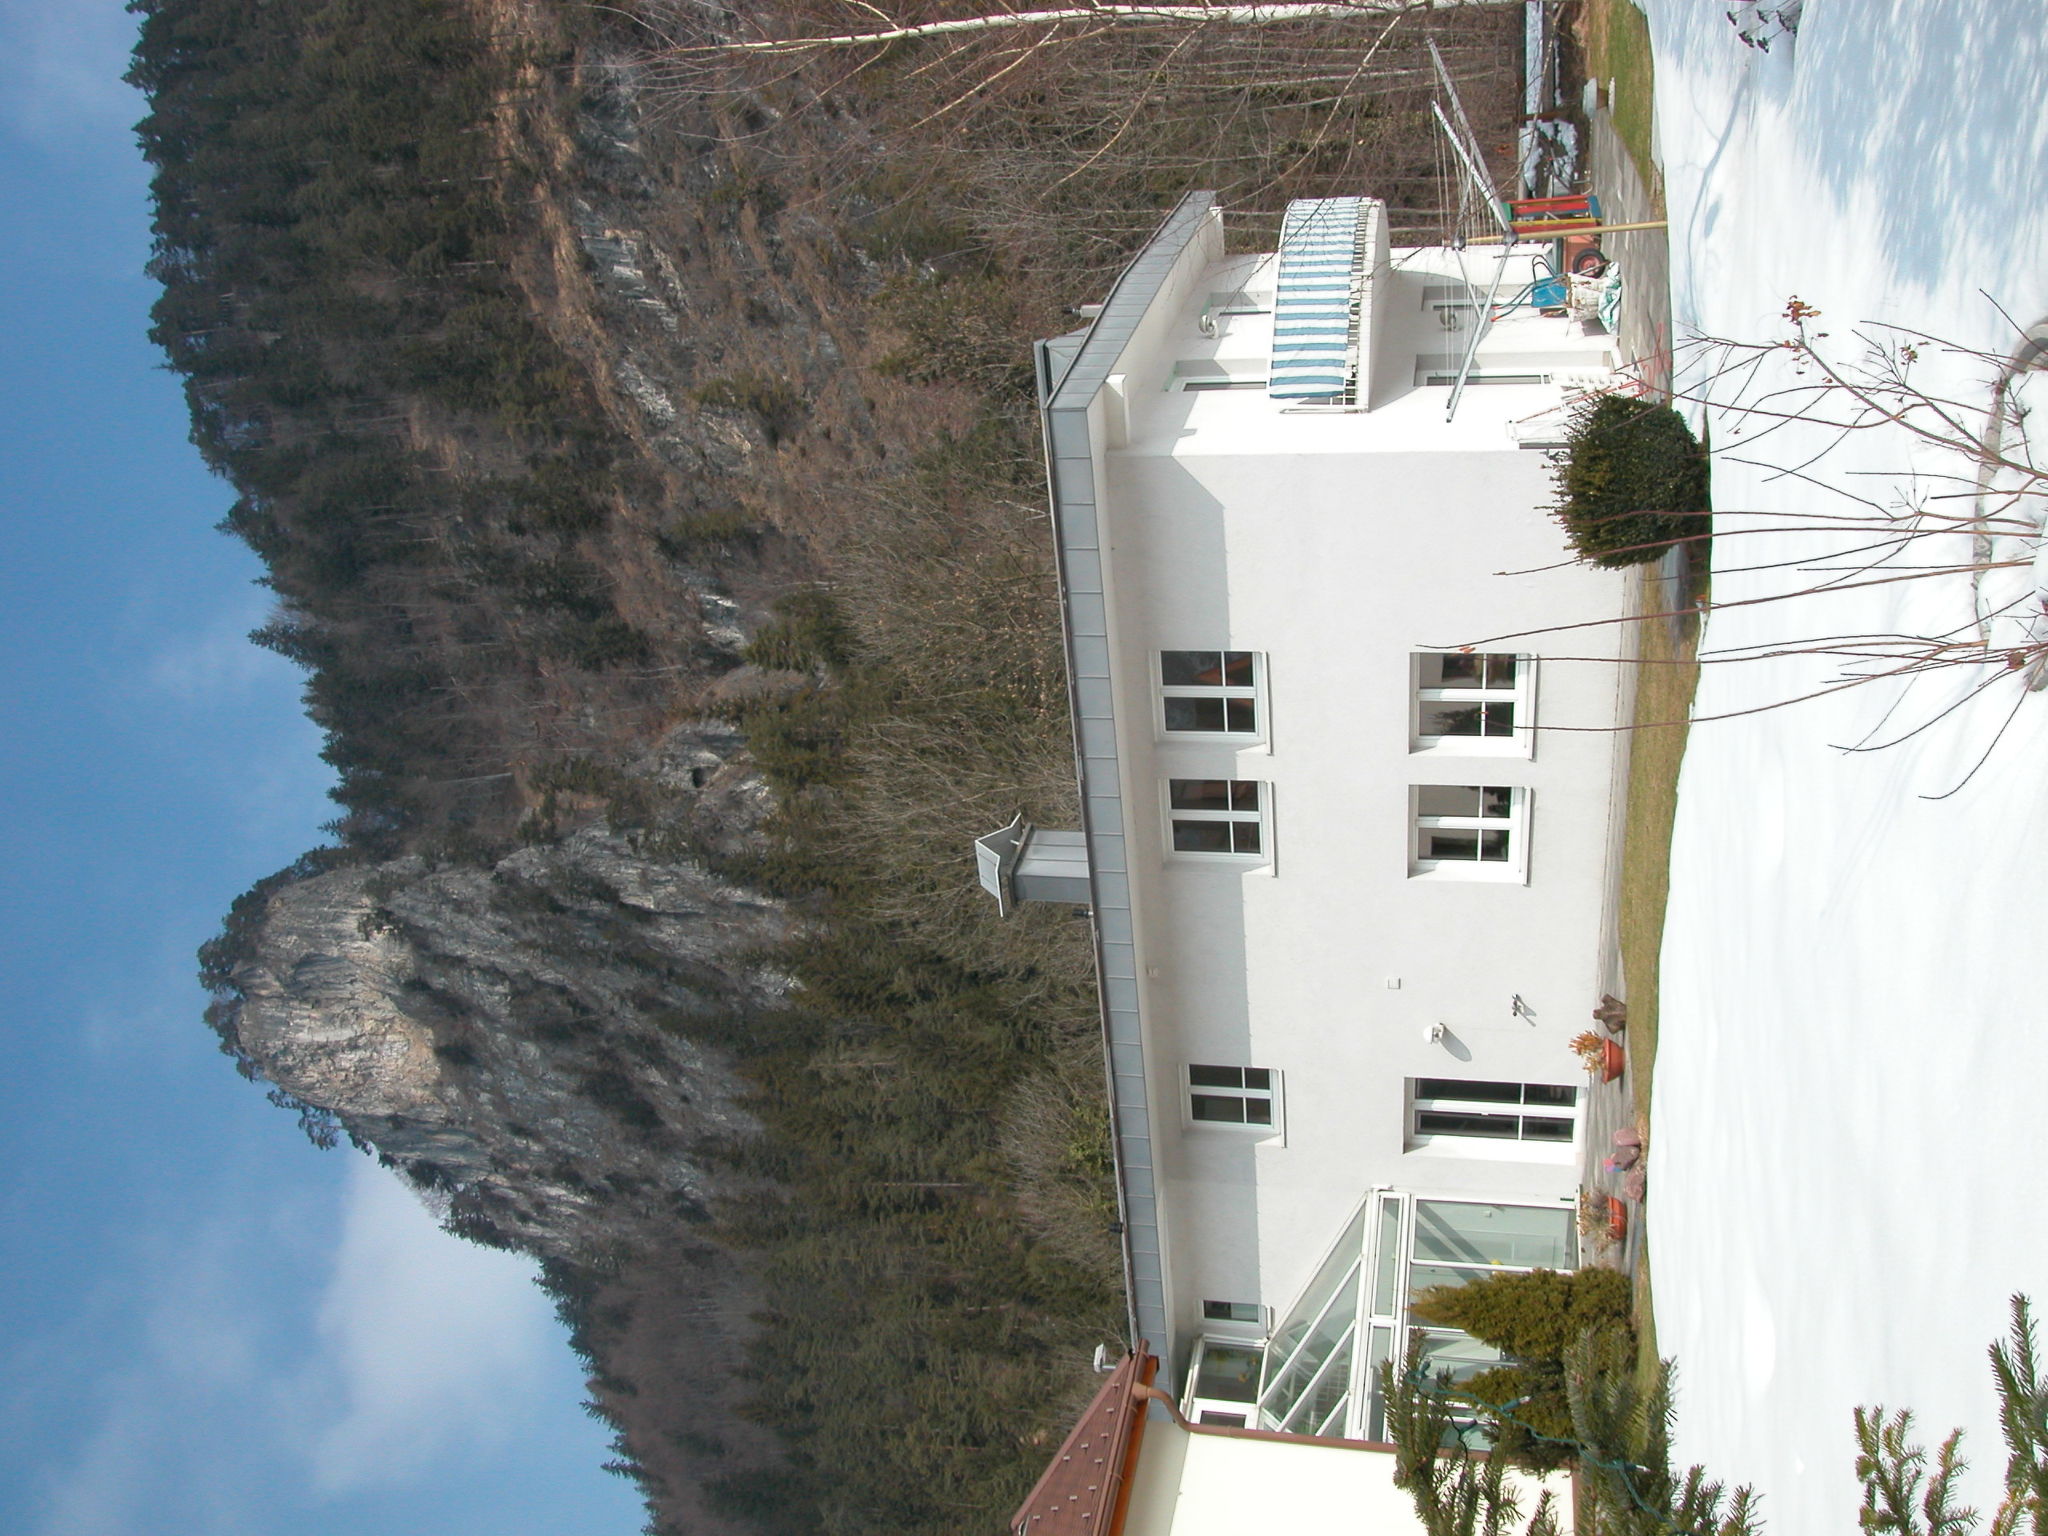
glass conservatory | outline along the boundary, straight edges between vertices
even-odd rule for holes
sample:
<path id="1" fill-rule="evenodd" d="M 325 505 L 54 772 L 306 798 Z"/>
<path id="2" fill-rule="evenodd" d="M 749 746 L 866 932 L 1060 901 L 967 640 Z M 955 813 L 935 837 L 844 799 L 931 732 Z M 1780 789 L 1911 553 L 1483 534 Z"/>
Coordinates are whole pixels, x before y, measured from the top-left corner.
<path id="1" fill-rule="evenodd" d="M 1570 1269 L 1576 1265 L 1575 1210 L 1569 1203 L 1526 1205 L 1422 1197 L 1384 1189 L 1367 1198 L 1301 1295 L 1261 1345 L 1221 1338 L 1200 1340 L 1188 1373 L 1188 1411 L 1197 1421 L 1365 1441 L 1384 1439 L 1384 1411 L 1378 1368 L 1399 1353 L 1413 1294 L 1505 1270 Z M 1422 1326 L 1423 1364 L 1433 1374 L 1447 1371 L 1458 1381 L 1500 1361 L 1500 1353 L 1458 1330 Z"/>

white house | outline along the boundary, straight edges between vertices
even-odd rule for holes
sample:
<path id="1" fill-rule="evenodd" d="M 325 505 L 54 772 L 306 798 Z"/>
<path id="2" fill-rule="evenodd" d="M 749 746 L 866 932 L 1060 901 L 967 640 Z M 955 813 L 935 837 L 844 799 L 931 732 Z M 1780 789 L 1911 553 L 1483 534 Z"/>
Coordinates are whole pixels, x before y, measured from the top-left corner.
<path id="1" fill-rule="evenodd" d="M 1626 692 L 1619 626 L 1530 633 L 1623 612 L 1624 578 L 1574 564 L 1550 515 L 1550 462 L 1571 395 L 1608 377 L 1610 338 L 1512 300 L 1537 274 L 1535 248 L 1493 254 L 1389 247 L 1382 205 L 1353 197 L 1293 205 L 1276 254 L 1230 255 L 1214 198 L 1192 194 L 1122 275 L 1084 331 L 1040 345 L 1040 371 L 1084 812 L 1080 835 L 1009 828 L 982 841 L 984 880 L 1005 899 L 1086 900 L 1098 947 L 1134 1340 L 1148 1340 L 1191 1422 L 1373 1442 L 1382 1436 L 1372 1368 L 1396 1350 L 1410 1292 L 1500 1267 L 1573 1266 L 1583 1073 L 1566 1046 L 1602 989 Z M 1491 1354 L 1461 1334 L 1437 1333 L 1428 1346 L 1438 1363 L 1474 1365 Z"/>

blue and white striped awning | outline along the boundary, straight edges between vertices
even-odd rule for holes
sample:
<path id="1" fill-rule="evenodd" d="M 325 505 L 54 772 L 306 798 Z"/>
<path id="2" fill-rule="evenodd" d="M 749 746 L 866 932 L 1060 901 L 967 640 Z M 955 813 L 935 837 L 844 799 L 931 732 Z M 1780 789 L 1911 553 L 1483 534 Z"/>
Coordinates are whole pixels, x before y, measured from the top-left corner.
<path id="1" fill-rule="evenodd" d="M 1270 398 L 1295 399 L 1352 395 L 1358 375 L 1359 317 L 1367 271 L 1364 228 L 1368 200 L 1359 196 L 1294 201 L 1287 209 L 1281 229 L 1274 312 L 1274 337 L 1268 389 Z"/>

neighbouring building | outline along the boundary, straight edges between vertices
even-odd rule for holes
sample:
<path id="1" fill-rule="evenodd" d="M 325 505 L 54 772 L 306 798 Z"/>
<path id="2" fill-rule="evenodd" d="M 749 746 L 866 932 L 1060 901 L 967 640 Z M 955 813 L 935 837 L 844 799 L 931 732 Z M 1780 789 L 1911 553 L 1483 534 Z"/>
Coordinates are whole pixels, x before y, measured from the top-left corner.
<path id="1" fill-rule="evenodd" d="M 1368 1536 L 1425 1536 L 1408 1494 L 1394 1485 L 1391 1448 L 1352 1441 L 1192 1423 L 1153 1383 L 1158 1361 L 1142 1351 L 1132 1353 L 1109 1375 L 1010 1523 L 1013 1536 L 1238 1536 L 1269 1531 L 1304 1536 L 1331 1531 Z M 1547 1493 L 1565 1531 L 1573 1527 L 1569 1474 L 1533 1475 L 1509 1472 L 1508 1489 L 1524 1522 Z"/>
<path id="2" fill-rule="evenodd" d="M 1194 1426 L 1371 1442 L 1383 1436 L 1375 1368 L 1399 1349 L 1413 1292 L 1495 1270 L 1574 1266 L 1584 1074 L 1566 1046 L 1602 990 L 1623 764 L 1624 666 L 1625 577 L 1573 563 L 1553 520 L 1550 461 L 1575 394 L 1611 381 L 1611 338 L 1527 302 L 1537 254 L 1390 248 L 1383 205 L 1357 197 L 1294 204 L 1275 253 L 1230 255 L 1213 197 L 1191 194 L 1122 275 L 1083 331 L 1040 344 L 1039 366 L 1084 813 L 1078 832 L 1012 826 L 981 840 L 983 880 L 1003 901 L 1052 898 L 1090 907 L 1098 948 L 1133 1339 L 1158 1351 L 1160 1382 Z M 1462 1334 L 1435 1331 L 1426 1344 L 1432 1366 L 1478 1370 L 1493 1353 Z"/>

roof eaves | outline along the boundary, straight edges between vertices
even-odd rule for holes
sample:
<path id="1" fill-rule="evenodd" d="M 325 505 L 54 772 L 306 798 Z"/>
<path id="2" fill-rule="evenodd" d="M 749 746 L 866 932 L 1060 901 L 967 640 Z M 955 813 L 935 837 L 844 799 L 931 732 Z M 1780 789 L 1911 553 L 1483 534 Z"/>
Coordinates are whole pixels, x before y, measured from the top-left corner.
<path id="1" fill-rule="evenodd" d="M 1153 1119 L 1145 1070 L 1119 761 L 1109 674 L 1107 621 L 1089 407 L 1120 359 L 1125 346 L 1187 249 L 1215 214 L 1214 193 L 1191 192 L 1119 277 L 1072 357 L 1056 357 L 1041 343 L 1039 358 L 1049 489 L 1056 533 L 1062 616 L 1083 826 L 1089 852 L 1091 903 L 1131 1339 L 1151 1338 L 1171 1346 L 1151 1132 Z"/>
<path id="2" fill-rule="evenodd" d="M 1147 1389 L 1157 1370 L 1158 1360 L 1142 1348 L 1127 1354 L 1084 1411 L 1044 1473 L 1010 1520 L 1012 1536 L 1118 1536 L 1128 1501 L 1127 1494 L 1146 1409 Z"/>

